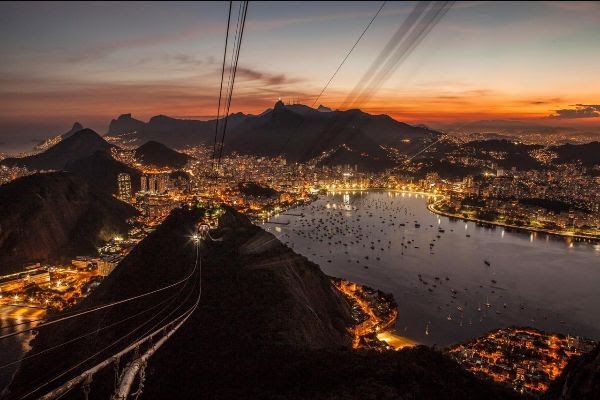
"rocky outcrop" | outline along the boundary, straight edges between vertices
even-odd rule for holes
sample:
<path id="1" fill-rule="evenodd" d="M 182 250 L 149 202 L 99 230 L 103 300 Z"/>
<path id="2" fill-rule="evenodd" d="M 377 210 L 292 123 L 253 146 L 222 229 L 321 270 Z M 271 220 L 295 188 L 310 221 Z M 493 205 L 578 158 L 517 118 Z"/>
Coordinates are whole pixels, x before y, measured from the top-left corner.
<path id="1" fill-rule="evenodd" d="M 75 122 L 71 129 L 61 135 L 62 139 L 65 139 L 80 131 L 84 129 L 84 128 L 79 122 Z"/>
<path id="2" fill-rule="evenodd" d="M 92 254 L 96 253 L 97 245 L 117 234 L 126 233 L 127 227 L 125 220 L 137 213 L 132 207 L 109 196 L 94 192 L 84 181 L 69 174 L 62 173 L 36 174 L 18 179 L 10 183 L 0 186 L 0 273 L 7 273 L 20 270 L 22 265 L 33 262 L 42 261 L 75 255 Z"/>
<path id="3" fill-rule="evenodd" d="M 131 113 L 126 114 L 122 114 L 116 119 L 111 120 L 108 131 L 108 135 L 124 135 L 135 134 L 144 128 L 146 124 L 142 121 L 134 119 Z"/>

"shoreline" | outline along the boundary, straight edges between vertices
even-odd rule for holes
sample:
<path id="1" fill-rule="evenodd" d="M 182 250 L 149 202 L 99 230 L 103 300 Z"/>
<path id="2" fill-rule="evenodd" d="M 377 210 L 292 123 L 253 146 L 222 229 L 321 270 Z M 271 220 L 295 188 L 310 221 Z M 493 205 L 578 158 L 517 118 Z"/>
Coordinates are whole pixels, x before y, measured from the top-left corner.
<path id="1" fill-rule="evenodd" d="M 503 227 L 525 232 L 532 232 L 541 233 L 568 238 L 590 240 L 594 242 L 600 242 L 600 237 L 578 234 L 569 234 L 558 231 L 554 231 L 541 228 L 526 227 L 484 220 L 476 218 L 465 217 L 462 215 L 451 214 L 437 209 L 435 205 L 440 201 L 428 204 L 427 209 L 432 213 L 450 218 L 455 218 L 460 220 L 473 222 Z"/>
<path id="2" fill-rule="evenodd" d="M 485 220 L 474 218 L 465 217 L 462 215 L 448 213 L 435 208 L 436 203 L 446 198 L 446 196 L 441 194 L 436 194 L 425 192 L 404 190 L 381 188 L 376 188 L 372 189 L 350 189 L 328 190 L 327 193 L 348 192 L 354 192 L 383 191 L 414 194 L 430 197 L 442 197 L 441 199 L 433 203 L 427 204 L 427 209 L 432 213 L 450 218 L 454 218 L 462 220 L 513 229 L 517 231 L 543 233 L 555 236 L 578 239 L 589 240 L 595 242 L 600 243 L 600 237 L 581 234 L 571 234 L 540 228 L 526 227 Z"/>

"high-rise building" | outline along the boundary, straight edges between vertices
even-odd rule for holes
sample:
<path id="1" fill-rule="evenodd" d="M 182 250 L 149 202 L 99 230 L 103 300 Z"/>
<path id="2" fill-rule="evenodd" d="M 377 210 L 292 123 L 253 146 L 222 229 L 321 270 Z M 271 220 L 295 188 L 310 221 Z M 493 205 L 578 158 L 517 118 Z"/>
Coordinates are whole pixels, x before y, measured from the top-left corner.
<path id="1" fill-rule="evenodd" d="M 143 192 L 147 192 L 148 190 L 148 178 L 146 175 L 142 175 L 140 179 L 141 179 L 141 189 L 139 189 Z"/>
<path id="2" fill-rule="evenodd" d="M 157 179 L 157 188 L 156 192 L 160 194 L 164 194 L 167 191 L 168 187 L 169 179 L 169 175 L 167 174 L 160 174 Z"/>
<path id="3" fill-rule="evenodd" d="M 118 176 L 118 197 L 123 201 L 130 201 L 132 196 L 131 193 L 131 178 L 129 174 L 125 173 L 119 173 Z"/>
<path id="4" fill-rule="evenodd" d="M 148 177 L 148 191 L 151 193 L 156 193 L 157 189 L 156 180 L 157 182 L 156 176 L 157 175 L 153 174 Z"/>

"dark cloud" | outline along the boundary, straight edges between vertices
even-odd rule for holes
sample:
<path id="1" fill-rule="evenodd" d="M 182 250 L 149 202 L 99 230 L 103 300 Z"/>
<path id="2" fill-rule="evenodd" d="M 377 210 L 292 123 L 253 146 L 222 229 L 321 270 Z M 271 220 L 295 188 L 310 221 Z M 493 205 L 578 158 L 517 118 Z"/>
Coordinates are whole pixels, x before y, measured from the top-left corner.
<path id="1" fill-rule="evenodd" d="M 278 85 L 285 84 L 294 83 L 298 82 L 298 79 L 291 79 L 286 77 L 285 74 L 274 74 L 266 72 L 262 72 L 251 68 L 239 67 L 238 66 L 236 75 L 241 78 L 247 80 L 261 81 L 269 85 Z"/>
<path id="2" fill-rule="evenodd" d="M 554 97 L 556 98 L 551 98 L 543 100 L 533 100 L 528 102 L 528 104 L 533 105 L 539 105 L 552 104 L 561 103 L 562 101 L 562 99 L 558 97 Z"/>
<path id="3" fill-rule="evenodd" d="M 568 119 L 589 118 L 593 118 L 600 117 L 600 105 L 576 104 L 570 107 L 574 108 L 560 109 L 555 110 L 555 114 L 548 115 L 548 118 L 555 119 Z"/>

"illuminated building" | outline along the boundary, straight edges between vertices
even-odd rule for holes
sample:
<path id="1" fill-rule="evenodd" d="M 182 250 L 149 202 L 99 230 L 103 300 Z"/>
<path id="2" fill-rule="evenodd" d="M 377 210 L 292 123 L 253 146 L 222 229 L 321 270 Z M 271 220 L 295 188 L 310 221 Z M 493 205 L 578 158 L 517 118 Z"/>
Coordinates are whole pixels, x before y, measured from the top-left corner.
<path id="1" fill-rule="evenodd" d="M 157 178 L 156 175 L 153 174 L 148 177 L 148 186 L 147 191 L 151 193 L 156 193 L 156 189 L 157 185 L 156 182 Z"/>
<path id="2" fill-rule="evenodd" d="M 162 194 L 166 192 L 168 187 L 169 179 L 169 178 L 168 174 L 159 174 L 157 178 L 156 185 L 156 191 L 158 194 Z"/>
<path id="3" fill-rule="evenodd" d="M 118 176 L 118 197 L 123 201 L 129 201 L 131 198 L 131 178 L 129 174 L 125 173 L 119 173 Z"/>

